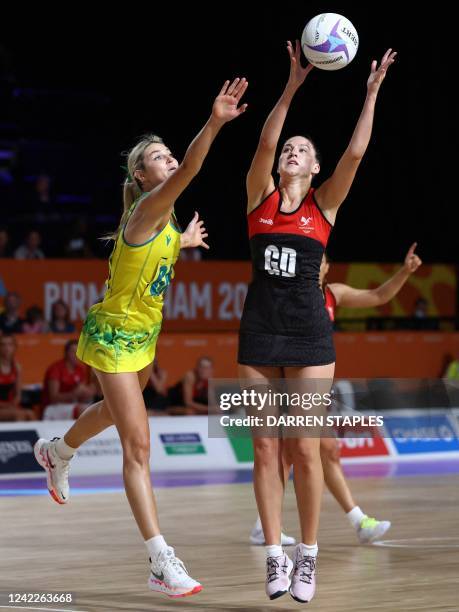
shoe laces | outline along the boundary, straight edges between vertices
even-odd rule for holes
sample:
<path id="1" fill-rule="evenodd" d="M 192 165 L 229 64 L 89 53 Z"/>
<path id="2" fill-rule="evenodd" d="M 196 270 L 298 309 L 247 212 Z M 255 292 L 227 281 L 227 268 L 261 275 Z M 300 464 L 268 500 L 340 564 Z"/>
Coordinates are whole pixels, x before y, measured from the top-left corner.
<path id="1" fill-rule="evenodd" d="M 316 558 L 312 556 L 304 556 L 297 561 L 297 565 L 296 569 L 299 570 L 299 580 L 308 584 L 311 584 L 312 580 L 312 576 L 315 570 L 316 564 Z"/>
<path id="2" fill-rule="evenodd" d="M 184 564 L 180 559 L 175 556 L 174 550 L 172 547 L 168 547 L 166 551 L 163 556 L 164 562 L 164 568 L 171 567 L 176 571 L 181 574 L 185 573 L 186 574 L 188 573 Z"/>
<path id="3" fill-rule="evenodd" d="M 267 564 L 268 582 L 271 582 L 278 578 L 278 573 L 280 568 L 284 573 L 287 573 L 288 566 L 285 555 L 282 557 L 267 557 Z M 283 563 L 280 562 L 280 559 L 282 559 Z"/>

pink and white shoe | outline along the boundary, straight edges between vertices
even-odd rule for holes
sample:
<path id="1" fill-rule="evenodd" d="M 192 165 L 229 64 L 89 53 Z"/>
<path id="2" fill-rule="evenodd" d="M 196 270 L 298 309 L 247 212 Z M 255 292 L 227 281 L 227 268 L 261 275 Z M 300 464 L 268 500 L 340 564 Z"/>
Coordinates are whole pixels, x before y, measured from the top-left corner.
<path id="1" fill-rule="evenodd" d="M 151 590 L 164 594 L 172 598 L 176 598 L 188 596 L 198 593 L 202 590 L 202 585 L 190 577 L 182 561 L 175 556 L 174 549 L 169 546 L 159 553 L 155 560 L 150 559 L 151 567 L 150 576 L 148 581 L 148 585 Z"/>
<path id="2" fill-rule="evenodd" d="M 291 559 L 285 554 L 277 557 L 267 557 L 267 572 L 265 589 L 269 599 L 273 600 L 278 598 L 288 592 L 291 583 L 290 576 L 293 566 Z"/>
<path id="3" fill-rule="evenodd" d="M 294 567 L 290 589 L 289 591 L 293 599 L 302 603 L 306 603 L 311 601 L 315 593 L 316 581 L 315 577 L 317 557 L 304 554 L 301 544 L 295 548 Z"/>
<path id="4" fill-rule="evenodd" d="M 56 451 L 56 442 L 60 439 L 56 437 L 49 441 L 45 439 L 39 439 L 34 446 L 34 454 L 37 461 L 46 472 L 47 476 L 47 485 L 50 494 L 55 501 L 60 504 L 67 504 L 70 495 L 68 479 L 69 471 L 69 461 L 61 459 Z"/>

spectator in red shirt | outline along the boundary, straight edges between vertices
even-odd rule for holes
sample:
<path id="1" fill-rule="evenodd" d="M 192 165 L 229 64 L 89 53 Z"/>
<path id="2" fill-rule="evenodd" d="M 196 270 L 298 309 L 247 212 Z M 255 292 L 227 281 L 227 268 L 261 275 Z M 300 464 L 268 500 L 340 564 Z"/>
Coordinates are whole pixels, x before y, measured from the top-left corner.
<path id="1" fill-rule="evenodd" d="M 78 360 L 76 356 L 77 340 L 70 340 L 65 344 L 64 354 L 64 358 L 50 365 L 45 374 L 43 389 L 43 396 L 42 400 L 43 408 L 53 404 L 58 404 L 83 405 L 83 408 L 92 401 L 96 391 L 93 384 L 88 382 L 89 379 L 87 367 Z M 79 415 L 78 405 L 77 411 L 71 414 L 75 418 Z"/>
<path id="2" fill-rule="evenodd" d="M 209 357 L 202 357 L 197 360 L 195 368 L 187 372 L 181 381 L 169 390 L 169 399 L 171 406 L 167 412 L 172 415 L 188 415 L 207 414 L 209 401 L 208 390 L 208 380 L 213 377 L 213 360 Z"/>
<path id="3" fill-rule="evenodd" d="M 20 404 L 21 398 L 21 369 L 15 358 L 16 348 L 16 341 L 13 335 L 6 333 L 0 336 L 0 421 L 26 421 L 35 419 L 35 414 L 30 410 L 22 408 Z"/>

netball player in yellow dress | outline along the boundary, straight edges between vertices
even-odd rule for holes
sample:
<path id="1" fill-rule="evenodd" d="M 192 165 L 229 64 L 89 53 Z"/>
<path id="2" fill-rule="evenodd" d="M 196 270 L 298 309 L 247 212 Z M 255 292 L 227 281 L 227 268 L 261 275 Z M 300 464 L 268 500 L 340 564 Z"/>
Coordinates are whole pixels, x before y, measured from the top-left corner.
<path id="1" fill-rule="evenodd" d="M 124 186 L 124 211 L 118 231 L 115 235 L 106 292 L 102 302 L 94 305 L 89 311 L 80 337 L 77 355 L 81 360 L 94 368 L 105 398 L 88 408 L 62 438 L 54 438 L 51 442 L 40 438 L 35 447 L 35 456 L 47 473 L 48 488 L 54 500 L 63 505 L 69 500 L 68 472 L 70 460 L 80 445 L 114 423 L 119 433 L 123 450 L 123 474 L 126 493 L 134 516 L 147 548 L 151 565 L 149 588 L 175 598 L 198 593 L 203 587 L 189 576 L 185 567 L 161 534 L 151 482 L 149 465 L 150 449 L 149 425 L 142 392 L 149 378 L 162 319 L 163 294 L 173 276 L 173 268 L 181 247 L 204 246 L 205 228 L 196 213 L 184 234 L 177 227 L 173 211 L 176 200 L 198 173 L 214 139 L 222 126 L 244 112 L 247 105 L 239 103 L 247 87 L 246 79 L 236 79 L 231 83 L 226 81 L 214 102 L 210 118 L 190 145 L 180 165 L 158 135 L 145 136 L 130 152 L 128 158 L 129 175 Z"/>

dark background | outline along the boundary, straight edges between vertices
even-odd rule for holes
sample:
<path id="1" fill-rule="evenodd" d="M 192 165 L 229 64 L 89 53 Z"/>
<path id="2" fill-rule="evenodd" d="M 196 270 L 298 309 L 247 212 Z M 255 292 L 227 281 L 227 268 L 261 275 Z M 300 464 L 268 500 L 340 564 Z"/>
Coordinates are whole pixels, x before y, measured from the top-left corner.
<path id="1" fill-rule="evenodd" d="M 361 42 L 355 60 L 346 68 L 338 72 L 313 71 L 293 101 L 283 136 L 307 132 L 315 139 L 324 160 L 317 185 L 331 173 L 350 138 L 364 100 L 371 59 L 380 59 L 389 45 L 399 52 L 380 91 L 372 140 L 347 201 L 342 205 L 330 243 L 330 256 L 337 261 L 400 261 L 413 240 L 419 243 L 418 252 L 425 262 L 457 262 L 456 176 L 457 104 L 453 91 L 455 78 L 454 19 L 437 4 L 435 12 L 417 9 L 401 15 L 399 2 L 388 7 L 379 3 L 365 9 L 355 5 L 292 2 L 281 2 L 274 7 L 257 3 L 190 5 L 185 9 L 179 4 L 127 5 L 118 9 L 109 4 L 102 16 L 78 5 L 63 5 L 53 14 L 27 10 L 3 21 L 1 33 L 2 101 L 0 140 L 17 143 L 19 161 L 15 170 L 19 181 L 43 171 L 53 175 L 57 192 L 78 196 L 58 205 L 63 226 L 77 215 L 87 215 L 94 236 L 116 226 L 121 209 L 122 153 L 148 130 L 160 134 L 179 160 L 209 115 L 214 98 L 225 79 L 245 75 L 250 83 L 244 100 L 250 105 L 245 115 L 222 129 L 200 174 L 176 205 L 183 226 L 196 208 L 206 220 L 212 249 L 206 258 L 245 259 L 249 255 L 245 216 L 245 178 L 264 120 L 281 93 L 290 69 L 284 41 L 300 37 L 304 24 L 318 12 L 333 11 L 345 15 L 356 27 Z M 9 191 L 2 222 L 21 223 L 15 202 L 19 194 Z M 61 229 L 47 236 L 45 219 L 45 253 Z"/>

